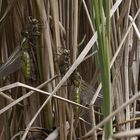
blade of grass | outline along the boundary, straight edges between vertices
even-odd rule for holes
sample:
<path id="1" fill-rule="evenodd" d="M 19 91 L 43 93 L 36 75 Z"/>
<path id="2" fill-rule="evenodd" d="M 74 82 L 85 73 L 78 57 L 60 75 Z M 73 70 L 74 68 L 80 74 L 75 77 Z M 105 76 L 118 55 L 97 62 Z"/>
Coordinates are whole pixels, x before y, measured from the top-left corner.
<path id="1" fill-rule="evenodd" d="M 103 109 L 104 117 L 108 116 L 111 112 L 111 98 L 110 81 L 110 67 L 109 69 L 110 63 L 109 56 L 110 38 L 110 1 L 106 1 L 106 7 L 105 5 L 106 13 L 106 25 L 104 28 L 104 16 L 103 5 L 102 1 L 100 1 L 94 0 L 93 3 L 94 3 L 95 15 L 95 19 L 97 31 L 98 37 L 99 53 L 99 57 L 101 72 L 102 87 L 103 93 Z M 110 120 L 109 122 L 105 124 L 105 139 L 108 139 L 112 133 L 112 121 Z"/>

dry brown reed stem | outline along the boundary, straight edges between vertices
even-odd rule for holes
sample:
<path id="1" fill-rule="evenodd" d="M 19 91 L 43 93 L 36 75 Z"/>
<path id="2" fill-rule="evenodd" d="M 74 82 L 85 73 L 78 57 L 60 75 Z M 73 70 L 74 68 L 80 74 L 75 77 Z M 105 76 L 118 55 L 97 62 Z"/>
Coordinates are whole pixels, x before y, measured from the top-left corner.
<path id="1" fill-rule="evenodd" d="M 129 138 L 132 137 L 140 136 L 140 129 L 133 129 L 135 130 L 130 130 L 122 132 L 117 133 L 112 135 L 112 138 L 115 139 Z"/>
<path id="2" fill-rule="evenodd" d="M 88 132 L 83 138 L 90 137 L 88 136 L 92 135 L 93 132 L 97 130 L 97 129 L 101 127 L 110 119 L 118 113 L 123 109 L 127 107 L 126 106 L 130 105 L 132 103 L 140 97 L 140 92 L 137 93 L 137 94 L 133 96 L 130 100 L 121 105 L 120 108 L 119 108 L 112 112 L 109 116 L 104 119 L 102 120 L 104 121 L 102 121 Z"/>
<path id="3" fill-rule="evenodd" d="M 36 88 L 26 85 L 22 83 L 17 82 L 13 84 L 6 86 L 5 87 L 0 89 L 0 91 L 2 91 L 10 89 L 15 87 L 20 87 L 18 86 L 22 87 L 27 88 L 31 90 L 33 90 L 29 92 L 24 95 L 11 103 L 7 106 L 3 108 L 0 110 L 0 114 L 4 113 L 6 111 L 10 108 L 18 103 L 24 99 L 30 96 L 35 92 L 38 92 L 46 95 L 50 95 L 51 94 L 47 92 L 39 89 L 40 88 L 41 88 L 47 84 L 48 84 L 48 80 L 47 83 L 45 82 Z M 61 100 L 74 105 L 81 107 L 85 109 L 90 109 L 82 105 L 67 99 L 61 97 L 56 95 L 52 96 L 57 99 Z M 10 88 L 9 87 L 10 85 Z"/>

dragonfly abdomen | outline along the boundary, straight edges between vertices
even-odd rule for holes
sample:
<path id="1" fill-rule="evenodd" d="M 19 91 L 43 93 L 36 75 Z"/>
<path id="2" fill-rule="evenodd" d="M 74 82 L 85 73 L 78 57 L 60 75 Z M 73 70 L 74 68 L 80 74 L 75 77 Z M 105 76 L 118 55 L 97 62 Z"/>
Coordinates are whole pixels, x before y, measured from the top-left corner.
<path id="1" fill-rule="evenodd" d="M 31 72 L 30 58 L 30 56 L 28 52 L 26 51 L 24 53 L 23 51 L 23 56 L 22 60 L 23 58 L 23 63 L 24 63 L 22 67 L 23 70 L 26 77 L 26 78 L 30 78 Z"/>
<path id="2" fill-rule="evenodd" d="M 77 72 L 74 72 L 71 78 L 74 90 L 73 89 L 73 94 L 74 100 L 75 102 L 80 104 L 81 100 L 80 99 L 81 85 L 81 78 L 80 74 L 76 71 Z M 74 108 L 74 111 L 76 116 L 79 115 L 79 107 L 75 107 L 77 108 Z"/>
<path id="3" fill-rule="evenodd" d="M 74 99 L 76 103 L 79 103 L 80 105 L 80 94 L 81 90 L 80 92 L 80 87 L 75 87 L 74 92 L 74 98 L 76 99 Z M 75 109 L 74 109 L 76 113 L 79 113 L 79 107 L 77 105 Z"/>

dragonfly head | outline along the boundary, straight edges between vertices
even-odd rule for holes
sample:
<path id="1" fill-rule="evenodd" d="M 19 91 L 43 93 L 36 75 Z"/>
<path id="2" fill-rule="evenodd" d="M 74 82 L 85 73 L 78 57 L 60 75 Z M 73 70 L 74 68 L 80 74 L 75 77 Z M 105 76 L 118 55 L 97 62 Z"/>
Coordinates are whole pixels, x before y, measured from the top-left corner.
<path id="1" fill-rule="evenodd" d="M 23 37 L 27 39 L 27 40 L 31 45 L 35 45 L 41 33 L 40 34 L 39 21 L 37 19 L 30 17 L 29 18 L 29 23 L 25 30 L 24 29 L 21 33 Z"/>

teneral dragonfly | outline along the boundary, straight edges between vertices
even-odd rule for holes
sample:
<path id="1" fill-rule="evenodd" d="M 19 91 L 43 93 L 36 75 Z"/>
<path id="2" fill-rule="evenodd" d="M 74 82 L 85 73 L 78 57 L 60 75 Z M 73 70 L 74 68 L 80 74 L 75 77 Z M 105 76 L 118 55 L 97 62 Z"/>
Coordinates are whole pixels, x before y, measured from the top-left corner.
<path id="1" fill-rule="evenodd" d="M 78 71 L 75 71 L 72 75 L 71 77 L 72 87 L 71 99 L 78 103 L 79 103 L 85 106 L 89 106 L 92 99 L 95 93 L 95 90 L 87 83 L 82 79 L 82 77 Z M 101 92 L 98 96 L 96 101 L 94 105 L 98 107 L 101 107 L 102 106 L 103 98 Z M 83 112 L 78 108 L 80 107 L 76 107 L 75 109 L 74 107 L 74 112 L 77 116 L 78 114 L 82 115 L 85 113 Z"/>
<path id="2" fill-rule="evenodd" d="M 38 26 L 38 20 L 35 19 L 30 17 L 29 20 L 29 25 L 25 31 L 23 33 L 22 31 L 23 39 L 21 43 L 14 51 L 10 56 L 6 62 L 0 67 L 0 79 L 7 76 L 12 73 L 18 70 L 19 68 L 24 66 L 25 67 L 29 67 L 29 63 L 30 63 L 29 61 L 30 57 L 28 52 L 36 43 L 37 39 L 40 34 L 40 32 Z M 29 71 L 24 73 L 28 74 L 29 74 L 29 72 L 30 68 L 24 68 L 24 70 L 28 70 Z"/>

